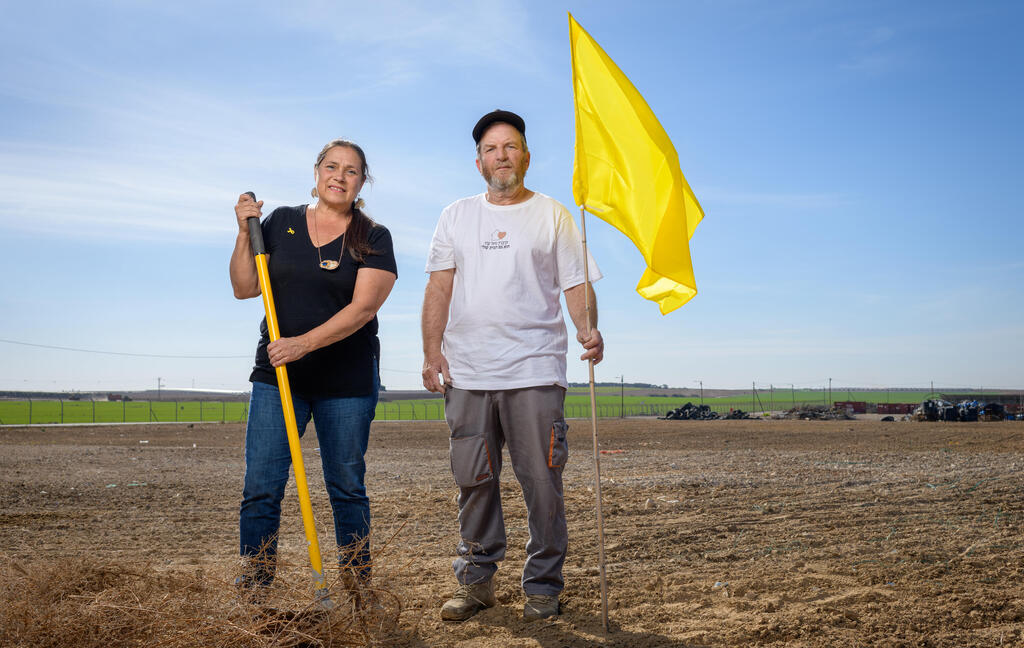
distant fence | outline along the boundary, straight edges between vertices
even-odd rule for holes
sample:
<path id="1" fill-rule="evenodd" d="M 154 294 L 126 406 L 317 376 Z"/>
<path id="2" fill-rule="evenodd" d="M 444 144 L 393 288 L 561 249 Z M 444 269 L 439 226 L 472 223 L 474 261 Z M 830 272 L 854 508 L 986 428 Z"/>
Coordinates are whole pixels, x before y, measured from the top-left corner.
<path id="1" fill-rule="evenodd" d="M 93 401 L 50 399 L 29 399 L 25 400 L 0 400 L 0 424 L 12 425 L 97 423 L 246 422 L 248 413 L 248 403 L 236 401 Z M 444 420 L 444 402 L 439 398 L 377 403 L 376 420 Z M 595 410 L 599 418 L 612 418 L 642 416 L 664 416 L 671 407 L 661 404 L 599 404 Z M 565 406 L 565 417 L 570 418 L 590 418 L 590 405 L 570 403 Z M 730 406 L 711 406 L 712 410 L 724 415 L 730 410 Z"/>
<path id="2" fill-rule="evenodd" d="M 398 401 L 377 404 L 376 420 L 444 420 L 444 405 L 441 399 L 424 399 L 419 401 Z M 662 404 L 599 404 L 596 409 L 597 418 L 613 418 L 643 416 L 663 416 L 672 408 Z M 589 418 L 591 414 L 590 404 L 567 404 L 564 409 L 566 418 Z M 712 410 L 722 414 L 728 413 L 732 408 L 727 406 L 711 406 Z"/>
<path id="3" fill-rule="evenodd" d="M 147 401 L 125 400 L 120 401 L 43 399 L 13 400 L 0 400 L 0 425 L 67 424 L 210 422 L 246 422 L 248 414 L 248 403 L 243 401 L 173 401 L 165 400 Z M 380 421 L 411 420 L 444 420 L 444 400 L 439 398 L 378 402 L 375 418 Z M 679 399 L 672 403 L 598 403 L 596 409 L 597 418 L 644 417 L 664 416 L 684 402 L 700 403 L 697 399 Z M 865 405 L 851 408 L 856 412 L 905 413 L 912 411 L 916 404 L 855 403 L 835 402 L 838 409 L 848 405 Z M 791 403 L 780 399 L 758 400 L 753 403 L 758 407 L 749 412 L 758 415 L 765 412 L 789 410 Z M 590 418 L 589 402 L 568 402 L 565 406 L 565 418 Z M 708 404 L 709 409 L 723 416 L 736 408 L 747 411 L 751 403 L 733 403 L 726 404 Z M 1008 404 L 1007 411 L 1013 413 L 1022 408 Z M 806 401 L 796 400 L 798 405 L 811 404 Z"/>
<path id="4" fill-rule="evenodd" d="M 238 422 L 247 420 L 248 403 L 235 401 L 139 401 L 133 400 L 101 401 L 31 399 L 27 400 L 0 400 L 0 424 L 14 425 L 35 424 L 108 423 L 171 422 Z"/>

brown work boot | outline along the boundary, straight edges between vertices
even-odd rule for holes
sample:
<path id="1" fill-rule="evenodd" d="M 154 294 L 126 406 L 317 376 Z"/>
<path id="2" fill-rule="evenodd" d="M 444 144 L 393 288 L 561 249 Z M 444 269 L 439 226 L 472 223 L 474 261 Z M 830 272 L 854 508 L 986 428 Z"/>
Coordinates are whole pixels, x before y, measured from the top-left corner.
<path id="1" fill-rule="evenodd" d="M 534 621 L 558 615 L 560 611 L 559 601 L 557 596 L 540 595 L 539 594 L 531 595 L 528 594 L 524 605 L 523 614 L 524 621 Z"/>
<path id="2" fill-rule="evenodd" d="M 480 609 L 492 607 L 496 604 L 496 600 L 492 581 L 467 585 L 459 585 L 452 598 L 445 602 L 440 610 L 442 619 L 450 621 L 464 621 L 477 613 Z"/>

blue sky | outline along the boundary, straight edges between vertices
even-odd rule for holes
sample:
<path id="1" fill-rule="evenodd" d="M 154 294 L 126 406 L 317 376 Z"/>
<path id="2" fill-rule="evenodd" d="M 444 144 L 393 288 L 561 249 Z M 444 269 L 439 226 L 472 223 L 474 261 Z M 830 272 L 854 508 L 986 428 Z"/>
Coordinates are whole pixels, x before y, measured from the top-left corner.
<path id="1" fill-rule="evenodd" d="M 1019 193 L 1023 178 L 1021 2 L 503 2 L 428 2 L 152 3 L 106 1 L 6 3 L 0 39 L 0 389 L 109 390 L 166 386 L 245 390 L 263 308 L 258 300 L 234 301 L 226 272 L 235 230 L 232 207 L 239 193 L 252 188 L 269 207 L 307 202 L 315 154 L 326 141 L 341 135 L 362 144 L 377 182 L 365 194 L 369 213 L 393 232 L 401 276 L 381 315 L 383 382 L 390 388 L 418 388 L 421 359 L 419 327 L 426 250 L 440 209 L 459 197 L 482 191 L 469 130 L 481 114 L 502 106 L 524 115 L 533 158 L 526 184 L 571 206 L 573 123 L 566 11 L 571 11 L 645 96 L 676 145 L 684 172 L 707 214 L 691 243 L 699 295 L 668 317 L 633 292 L 644 266 L 639 254 L 619 232 L 588 218 L 590 245 L 606 277 L 596 285 L 607 354 L 597 379 L 724 387 L 788 385 L 928 386 L 1024 387 L 1020 360 L 1024 352 L 1024 238 Z M 585 366 L 570 361 L 569 380 L 585 381 Z M 90 354 L 24 344 L 104 351 Z"/>

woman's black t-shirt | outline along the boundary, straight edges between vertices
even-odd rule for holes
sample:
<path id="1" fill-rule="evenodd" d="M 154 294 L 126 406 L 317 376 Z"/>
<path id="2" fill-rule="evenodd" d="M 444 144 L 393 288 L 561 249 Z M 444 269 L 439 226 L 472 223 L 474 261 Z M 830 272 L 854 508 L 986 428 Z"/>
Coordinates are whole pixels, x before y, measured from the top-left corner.
<path id="1" fill-rule="evenodd" d="M 270 279 L 281 337 L 292 337 L 303 334 L 327 321 L 351 302 L 359 268 L 364 267 L 379 269 L 398 274 L 390 233 L 385 227 L 376 224 L 369 233 L 368 242 L 375 254 L 365 254 L 363 261 L 357 263 L 346 248 L 342 254 L 342 236 L 321 247 L 320 254 L 323 259 L 340 260 L 340 266 L 334 271 L 326 271 L 319 267 L 320 258 L 310 238 L 306 222 L 306 206 L 276 208 L 261 224 L 268 260 Z M 376 317 L 346 338 L 310 353 L 299 360 L 287 365 L 289 381 L 293 394 L 305 398 L 344 397 L 364 396 L 372 393 L 375 377 L 374 360 L 379 368 L 380 346 L 378 336 L 378 321 Z M 268 359 L 269 335 L 265 318 L 261 324 L 261 336 L 250 380 L 277 386 L 275 370 Z"/>

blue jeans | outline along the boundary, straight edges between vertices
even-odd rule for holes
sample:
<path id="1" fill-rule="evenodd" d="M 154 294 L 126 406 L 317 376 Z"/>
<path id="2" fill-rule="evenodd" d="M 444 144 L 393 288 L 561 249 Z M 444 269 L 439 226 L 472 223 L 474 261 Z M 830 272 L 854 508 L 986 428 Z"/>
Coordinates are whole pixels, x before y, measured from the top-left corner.
<path id="1" fill-rule="evenodd" d="M 342 566 L 351 565 L 362 578 L 369 577 L 369 552 L 370 508 L 364 485 L 365 467 L 364 456 L 367 448 L 370 424 L 374 417 L 379 384 L 376 380 L 372 395 L 359 397 L 304 399 L 293 395 L 293 402 L 300 438 L 311 418 L 315 423 L 325 481 L 333 512 L 336 541 L 339 548 L 339 560 Z M 291 458 L 278 387 L 253 381 L 246 435 L 244 491 L 240 511 L 240 552 L 243 557 L 259 558 L 243 578 L 255 585 L 268 585 L 273 580 L 282 502 L 291 464 Z"/>

